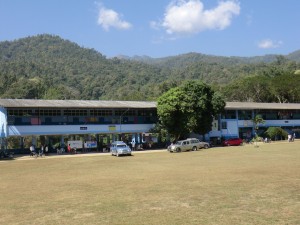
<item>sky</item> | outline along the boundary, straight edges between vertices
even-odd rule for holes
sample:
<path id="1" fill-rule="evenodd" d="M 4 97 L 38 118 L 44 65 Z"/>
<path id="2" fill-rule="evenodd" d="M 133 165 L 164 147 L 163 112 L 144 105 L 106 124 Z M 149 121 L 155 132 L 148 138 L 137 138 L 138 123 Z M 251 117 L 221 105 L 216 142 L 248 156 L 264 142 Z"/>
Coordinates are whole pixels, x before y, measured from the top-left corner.
<path id="1" fill-rule="evenodd" d="M 82 47 L 94 49 L 109 58 L 121 55 L 131 56 L 147 56 L 158 58 L 183 54 L 193 52 L 211 55 L 224 56 L 243 56 L 247 57 L 271 54 L 280 54 L 285 55 L 300 50 L 300 0 L 154 0 L 37 0 L 0 0 L 0 41 L 12 41 L 22 38 L 42 34 L 58 35 L 62 38 L 76 43 Z"/>

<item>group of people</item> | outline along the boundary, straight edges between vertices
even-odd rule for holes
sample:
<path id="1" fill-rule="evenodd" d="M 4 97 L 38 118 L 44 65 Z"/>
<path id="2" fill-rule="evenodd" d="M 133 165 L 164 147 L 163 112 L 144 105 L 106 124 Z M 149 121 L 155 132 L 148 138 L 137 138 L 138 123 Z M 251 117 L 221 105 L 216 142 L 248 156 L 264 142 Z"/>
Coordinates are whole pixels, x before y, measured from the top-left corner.
<path id="1" fill-rule="evenodd" d="M 77 153 L 77 149 L 75 147 L 73 148 L 72 149 L 70 144 L 68 144 L 67 149 L 68 153 L 71 153 L 76 154 Z"/>
<path id="2" fill-rule="evenodd" d="M 128 144 L 132 150 L 133 151 L 139 150 L 143 150 L 143 145 L 141 144 L 136 143 L 133 141 L 129 143 Z"/>
<path id="3" fill-rule="evenodd" d="M 295 139 L 295 135 L 296 137 L 295 133 L 291 134 L 288 134 L 288 142 L 293 142 Z"/>
<path id="4" fill-rule="evenodd" d="M 41 149 L 40 147 L 39 151 L 37 151 L 35 145 L 32 144 L 30 147 L 30 156 L 39 156 L 48 155 L 48 145 L 41 145 Z"/>

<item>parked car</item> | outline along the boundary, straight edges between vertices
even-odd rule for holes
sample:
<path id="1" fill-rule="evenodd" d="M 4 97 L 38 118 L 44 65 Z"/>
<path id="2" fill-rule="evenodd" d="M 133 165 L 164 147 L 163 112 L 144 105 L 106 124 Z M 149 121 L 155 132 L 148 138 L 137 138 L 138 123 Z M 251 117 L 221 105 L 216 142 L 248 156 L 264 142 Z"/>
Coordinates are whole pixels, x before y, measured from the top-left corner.
<path id="1" fill-rule="evenodd" d="M 131 155 L 131 150 L 130 148 L 127 144 L 122 141 L 116 141 L 112 143 L 111 144 L 110 149 L 111 155 L 114 155 L 118 157 L 118 156 L 123 155 Z"/>
<path id="2" fill-rule="evenodd" d="M 240 138 L 229 138 L 231 139 L 224 140 L 222 144 L 224 145 L 222 146 L 238 146 L 243 144 L 243 140 Z"/>
<path id="3" fill-rule="evenodd" d="M 196 151 L 199 149 L 204 148 L 206 149 L 210 147 L 209 143 L 205 142 L 203 142 L 195 138 L 189 138 L 189 139 L 178 141 L 174 144 L 170 144 L 172 145 L 168 146 L 168 150 L 170 153 L 174 152 L 191 151 Z"/>

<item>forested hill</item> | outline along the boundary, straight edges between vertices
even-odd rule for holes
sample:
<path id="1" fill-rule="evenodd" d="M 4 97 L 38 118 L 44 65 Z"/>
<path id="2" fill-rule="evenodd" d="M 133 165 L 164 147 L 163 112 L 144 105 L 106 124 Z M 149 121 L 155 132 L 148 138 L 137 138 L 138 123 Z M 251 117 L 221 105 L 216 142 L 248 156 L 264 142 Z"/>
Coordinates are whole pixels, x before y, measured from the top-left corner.
<path id="1" fill-rule="evenodd" d="M 276 61 L 281 55 L 269 55 L 249 57 L 240 57 L 236 56 L 228 57 L 209 55 L 198 53 L 186 53 L 188 54 L 183 54 L 175 56 L 171 56 L 162 58 L 152 58 L 148 56 L 136 56 L 132 57 L 124 56 L 120 56 L 117 58 L 142 62 L 153 65 L 158 65 L 164 67 L 175 67 L 179 68 L 186 65 L 194 63 L 220 64 L 225 66 L 232 65 L 246 64 L 265 63 L 271 63 Z M 291 61 L 300 62 L 300 50 L 294 52 L 287 55 L 283 55 L 286 59 Z"/>
<path id="2" fill-rule="evenodd" d="M 155 95 L 155 90 L 160 83 L 167 79 L 168 72 L 165 73 L 153 66 L 138 62 L 122 62 L 118 59 L 108 59 L 95 50 L 83 48 L 67 40 L 64 40 L 57 36 L 47 35 L 40 35 L 9 42 L 0 42 L 0 75 L 1 81 L 0 96 L 3 98 L 41 98 L 64 99 L 119 99 L 123 100 L 136 99 L 148 99 Z"/>
<path id="3" fill-rule="evenodd" d="M 74 43 L 56 36 L 44 34 L 11 41 L 0 42 L 0 98 L 28 98 L 51 99 L 94 99 L 117 100 L 154 100 L 164 92 L 186 80 L 197 79 L 218 86 L 223 86 L 238 78 L 259 74 L 263 74 L 270 69 L 270 63 L 289 60 L 300 61 L 300 50 L 287 56 L 268 56 L 257 58 L 223 57 L 211 56 L 195 53 L 190 53 L 178 56 L 154 59 L 145 56 L 143 60 L 121 59 L 117 57 L 109 59 L 93 49 L 84 48 Z M 295 63 L 291 62 L 296 69 Z"/>

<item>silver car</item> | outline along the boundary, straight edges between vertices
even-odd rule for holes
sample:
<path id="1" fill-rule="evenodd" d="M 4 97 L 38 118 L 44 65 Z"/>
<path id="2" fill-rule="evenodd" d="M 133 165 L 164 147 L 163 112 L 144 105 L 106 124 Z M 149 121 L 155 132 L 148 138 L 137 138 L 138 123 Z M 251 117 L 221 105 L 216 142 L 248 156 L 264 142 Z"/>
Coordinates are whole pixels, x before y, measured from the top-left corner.
<path id="1" fill-rule="evenodd" d="M 131 150 L 129 146 L 125 143 L 121 141 L 116 141 L 111 144 L 110 149 L 111 155 L 114 155 L 118 157 L 121 155 L 131 155 Z"/>
<path id="2" fill-rule="evenodd" d="M 178 141 L 176 143 L 169 146 L 168 147 L 168 151 L 172 153 L 173 152 L 191 151 L 196 151 L 199 149 L 204 148 L 206 149 L 210 147 L 209 143 L 205 142 L 202 142 L 195 138 L 189 138 L 189 139 Z"/>

